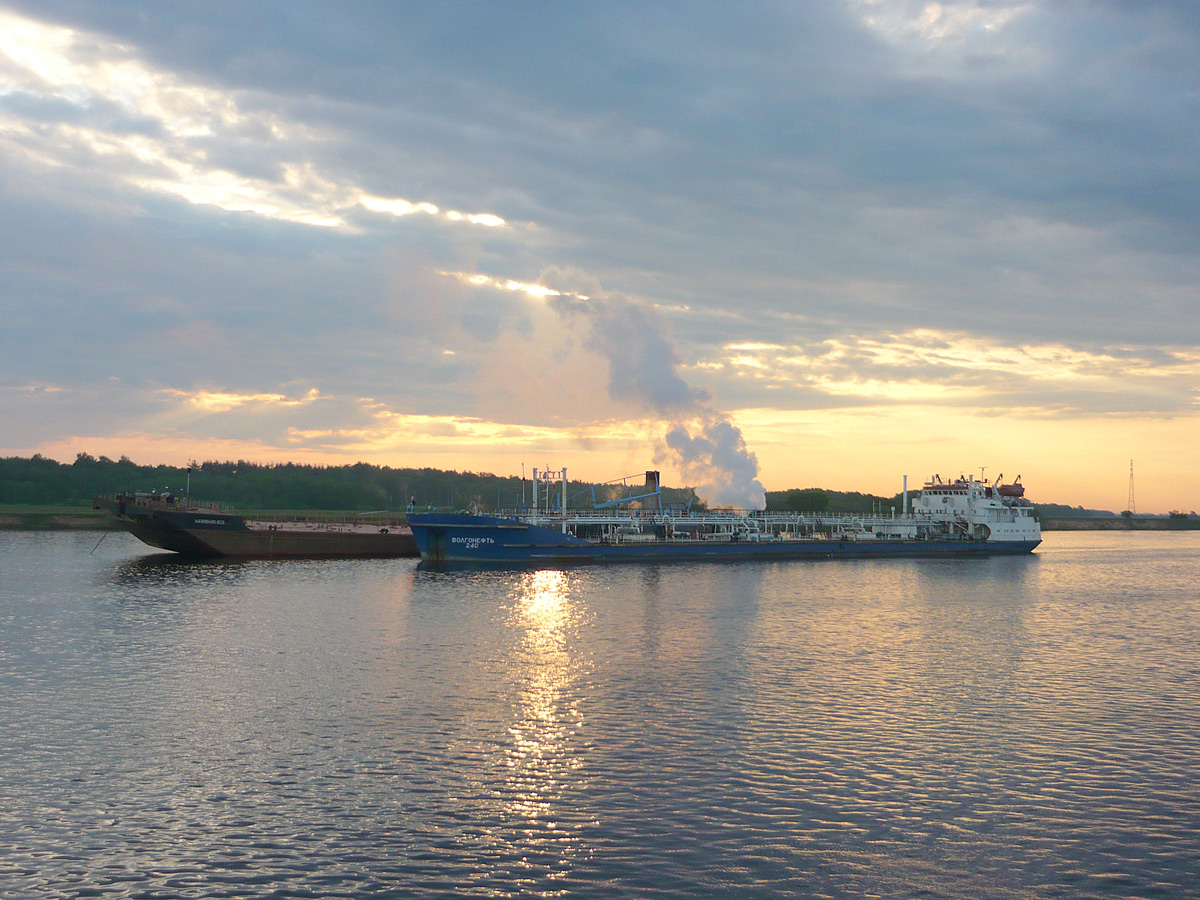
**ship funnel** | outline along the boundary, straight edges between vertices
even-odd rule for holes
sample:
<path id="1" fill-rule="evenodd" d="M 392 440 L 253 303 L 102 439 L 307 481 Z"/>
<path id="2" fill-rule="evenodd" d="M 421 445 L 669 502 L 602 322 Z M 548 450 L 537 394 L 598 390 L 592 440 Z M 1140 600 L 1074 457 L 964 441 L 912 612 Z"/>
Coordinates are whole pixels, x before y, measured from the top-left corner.
<path id="1" fill-rule="evenodd" d="M 661 485 L 661 479 L 660 472 L 655 470 L 648 470 L 645 474 L 645 495 L 657 495 L 658 507 L 660 514 L 663 510 L 663 503 L 660 489 Z"/>

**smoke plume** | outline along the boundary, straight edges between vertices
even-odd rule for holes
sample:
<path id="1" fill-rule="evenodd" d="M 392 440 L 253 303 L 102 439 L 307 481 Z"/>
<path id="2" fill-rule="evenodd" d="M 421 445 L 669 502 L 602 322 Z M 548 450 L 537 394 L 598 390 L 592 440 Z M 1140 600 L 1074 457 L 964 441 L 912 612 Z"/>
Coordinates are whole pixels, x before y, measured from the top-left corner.
<path id="1" fill-rule="evenodd" d="M 765 507 L 765 489 L 757 479 L 759 461 L 747 448 L 739 428 L 713 408 L 709 394 L 688 384 L 679 373 L 681 360 L 671 339 L 668 321 L 653 307 L 620 294 L 603 290 L 595 279 L 577 271 L 553 269 L 543 274 L 541 284 L 558 292 L 550 301 L 567 322 L 576 321 L 584 331 L 584 342 L 609 360 L 609 396 L 654 414 L 665 422 L 660 453 L 677 464 L 684 478 L 693 483 L 698 496 L 710 505 L 761 509 Z"/>
<path id="2" fill-rule="evenodd" d="M 756 455 L 748 450 L 740 430 L 727 419 L 711 418 L 694 425 L 692 431 L 679 422 L 669 428 L 664 438 L 667 448 L 675 453 L 685 480 L 693 483 L 698 496 L 711 506 L 763 509 L 765 505 L 765 490 L 757 479 L 758 465 Z"/>

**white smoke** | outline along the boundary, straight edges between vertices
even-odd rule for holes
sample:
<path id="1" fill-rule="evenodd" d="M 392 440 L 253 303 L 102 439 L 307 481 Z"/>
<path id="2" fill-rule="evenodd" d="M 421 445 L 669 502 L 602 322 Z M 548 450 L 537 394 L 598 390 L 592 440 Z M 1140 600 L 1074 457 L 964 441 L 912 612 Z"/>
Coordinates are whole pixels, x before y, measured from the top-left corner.
<path id="1" fill-rule="evenodd" d="M 765 489 L 758 479 L 758 458 L 748 450 L 739 428 L 712 407 L 709 394 L 688 384 L 679 373 L 681 360 L 671 339 L 668 321 L 655 308 L 618 293 L 603 291 L 596 280 L 578 271 L 553 269 L 544 273 L 539 283 L 558 292 L 549 302 L 568 321 L 577 320 L 585 330 L 584 339 L 589 347 L 603 355 L 609 362 L 609 396 L 648 411 L 664 420 L 665 430 L 660 451 L 677 464 L 685 480 L 692 481 L 699 497 L 710 505 L 760 509 L 765 508 Z"/>
<path id="2" fill-rule="evenodd" d="M 681 422 L 670 427 L 664 438 L 667 447 L 675 453 L 685 480 L 693 482 L 698 496 L 711 506 L 765 509 L 765 489 L 757 479 L 758 463 L 756 455 L 748 450 L 740 430 L 726 419 L 711 418 L 694 424 L 692 432 Z"/>

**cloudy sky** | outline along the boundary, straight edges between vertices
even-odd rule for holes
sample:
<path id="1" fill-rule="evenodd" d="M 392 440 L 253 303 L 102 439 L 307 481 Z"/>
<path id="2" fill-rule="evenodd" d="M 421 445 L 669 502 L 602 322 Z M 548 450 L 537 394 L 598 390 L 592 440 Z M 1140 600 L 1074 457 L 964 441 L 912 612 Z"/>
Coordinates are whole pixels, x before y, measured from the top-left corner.
<path id="1" fill-rule="evenodd" d="M 1135 461 L 1138 512 L 1200 508 L 1200 7 L 1192 0 L 945 0 L 809 0 L 793 3 L 372 3 L 0 0 L 0 454 L 73 458 L 78 451 L 151 463 L 206 459 L 379 463 L 508 473 L 546 464 L 598 480 L 660 466 L 667 482 L 753 490 L 815 486 L 891 493 L 936 472 L 1021 476 L 1035 500 L 1125 509 L 1130 461 Z"/>

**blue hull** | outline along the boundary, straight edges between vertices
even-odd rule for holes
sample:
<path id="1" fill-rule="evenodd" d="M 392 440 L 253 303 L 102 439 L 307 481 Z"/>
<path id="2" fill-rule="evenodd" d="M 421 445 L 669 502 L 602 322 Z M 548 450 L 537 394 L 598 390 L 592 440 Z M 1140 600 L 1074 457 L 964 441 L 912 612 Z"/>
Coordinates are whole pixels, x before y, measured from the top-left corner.
<path id="1" fill-rule="evenodd" d="M 961 539 L 927 540 L 896 540 L 869 538 L 858 540 L 815 539 L 750 541 L 680 540 L 623 541 L 618 543 L 595 542 L 518 520 L 491 516 L 429 513 L 408 516 L 417 546 L 423 561 L 436 564 L 510 564 L 573 563 L 614 561 L 779 560 L 837 558 L 961 557 L 1022 554 L 1031 552 L 1041 541 L 995 542 Z"/>

